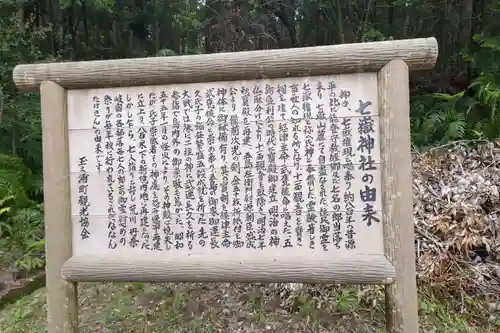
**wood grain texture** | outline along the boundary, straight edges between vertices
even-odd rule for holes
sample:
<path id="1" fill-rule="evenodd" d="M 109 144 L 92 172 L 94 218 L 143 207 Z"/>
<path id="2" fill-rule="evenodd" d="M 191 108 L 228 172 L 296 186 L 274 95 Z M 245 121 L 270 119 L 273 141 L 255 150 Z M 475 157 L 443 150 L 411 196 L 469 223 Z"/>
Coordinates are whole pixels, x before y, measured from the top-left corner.
<path id="1" fill-rule="evenodd" d="M 380 137 L 382 177 L 382 203 L 384 220 L 384 248 L 387 257 L 396 269 L 396 279 L 394 283 L 386 286 L 386 299 L 387 325 L 389 333 L 418 333 L 418 313 L 414 239 L 412 176 L 411 167 L 409 77 L 408 67 L 403 60 L 393 60 L 379 72 L 379 87 Z"/>
<path id="2" fill-rule="evenodd" d="M 438 54 L 438 45 L 435 38 L 415 39 L 337 45 L 274 50 L 257 51 L 166 57 L 157 57 L 130 59 L 55 63 L 25 64 L 16 66 L 13 72 L 14 82 L 21 91 L 37 91 L 41 82 L 45 80 L 52 81 L 67 89 L 79 89 L 155 85 L 200 82 L 243 80 L 297 76 L 307 76 L 361 72 L 376 72 L 393 59 L 403 59 L 413 71 L 434 68 Z"/>
<path id="3" fill-rule="evenodd" d="M 65 281 L 60 274 L 61 266 L 72 256 L 71 209 L 70 204 L 69 151 L 68 142 L 66 90 L 53 82 L 43 82 L 40 87 L 41 97 L 43 141 L 44 183 L 45 236 L 46 242 L 46 262 L 48 333 L 65 333 L 76 332 L 78 325 L 76 284 Z"/>
<path id="4" fill-rule="evenodd" d="M 257 255 L 232 256 L 228 254 L 208 258 L 202 255 L 177 255 L 169 258 L 163 253 L 151 253 L 134 257 L 128 256 L 85 256 L 73 257 L 66 262 L 62 269 L 62 276 L 69 281 L 89 282 L 108 281 L 149 282 L 233 282 L 260 283 L 283 282 L 318 283 L 384 284 L 391 283 L 395 275 L 395 270 L 384 256 L 364 255 L 358 255 L 339 257 L 332 253 L 312 255 L 302 255 L 298 251 L 294 254 Z"/>

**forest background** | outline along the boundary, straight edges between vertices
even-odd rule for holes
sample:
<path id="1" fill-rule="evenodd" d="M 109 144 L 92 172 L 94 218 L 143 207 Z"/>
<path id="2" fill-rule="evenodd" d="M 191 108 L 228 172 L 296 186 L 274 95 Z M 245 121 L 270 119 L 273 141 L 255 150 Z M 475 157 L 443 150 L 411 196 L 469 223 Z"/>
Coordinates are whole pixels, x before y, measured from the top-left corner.
<path id="1" fill-rule="evenodd" d="M 498 140 L 500 133 L 500 0 L 241 0 L 231 1 L 205 0 L 0 0 L 0 267 L 17 267 L 30 272 L 44 267 L 42 153 L 39 93 L 18 93 L 12 80 L 12 70 L 17 64 L 39 62 L 71 61 L 196 54 L 299 47 L 426 37 L 436 37 L 439 44 L 439 58 L 435 70 L 411 74 L 411 134 L 414 151 L 421 151 L 456 140 Z"/>

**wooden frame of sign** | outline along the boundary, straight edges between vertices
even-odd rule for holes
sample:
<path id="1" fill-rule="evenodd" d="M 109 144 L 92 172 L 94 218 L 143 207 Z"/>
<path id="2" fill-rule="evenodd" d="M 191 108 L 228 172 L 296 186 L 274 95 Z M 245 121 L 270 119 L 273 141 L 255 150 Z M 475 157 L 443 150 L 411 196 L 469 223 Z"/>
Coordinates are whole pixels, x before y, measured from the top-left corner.
<path id="1" fill-rule="evenodd" d="M 49 333 L 78 332 L 77 281 L 200 281 L 337 283 L 386 284 L 387 332 L 418 332 L 417 300 L 412 205 L 408 71 L 430 69 L 436 64 L 438 49 L 435 38 L 315 47 L 189 56 L 23 65 L 14 68 L 14 81 L 22 91 L 41 91 L 43 138 L 46 243 Z M 190 135 L 196 135 L 199 156 L 210 154 L 211 158 L 197 161 L 193 171 L 196 146 Z M 142 211 L 134 214 L 123 202 L 128 201 Z M 123 145 L 125 128 L 129 131 L 128 148 Z M 137 164 L 119 166 L 127 158 Z M 143 124 L 145 118 L 159 123 Z M 125 118 L 140 124 L 125 124 Z M 135 157 L 124 157 L 125 149 Z M 169 107 L 160 108 L 169 99 Z"/>

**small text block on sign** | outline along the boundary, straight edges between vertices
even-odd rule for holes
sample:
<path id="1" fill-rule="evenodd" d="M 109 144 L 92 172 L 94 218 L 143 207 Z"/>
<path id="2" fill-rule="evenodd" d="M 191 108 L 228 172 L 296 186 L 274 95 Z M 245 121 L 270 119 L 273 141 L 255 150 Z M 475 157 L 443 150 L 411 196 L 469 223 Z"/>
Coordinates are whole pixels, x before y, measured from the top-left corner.
<path id="1" fill-rule="evenodd" d="M 106 256 L 115 254 L 163 252 L 166 257 L 192 253 L 207 256 L 226 253 L 263 255 L 290 251 L 313 255 L 318 253 L 384 255 L 383 246 L 377 77 L 376 73 L 353 74 L 260 80 L 68 91 L 68 122 L 73 234 L 73 256 L 90 255 Z"/>

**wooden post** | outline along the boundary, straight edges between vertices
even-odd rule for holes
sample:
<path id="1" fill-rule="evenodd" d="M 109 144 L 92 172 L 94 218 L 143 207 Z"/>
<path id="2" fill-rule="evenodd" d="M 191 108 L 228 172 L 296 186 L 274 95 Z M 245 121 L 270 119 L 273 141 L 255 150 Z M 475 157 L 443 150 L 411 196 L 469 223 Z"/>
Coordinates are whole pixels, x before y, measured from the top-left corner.
<path id="1" fill-rule="evenodd" d="M 20 91 L 37 91 L 41 81 L 54 81 L 66 89 L 87 89 L 157 85 L 263 79 L 368 72 L 377 72 L 392 59 L 403 59 L 412 70 L 422 70 L 434 68 L 438 54 L 438 45 L 435 38 L 422 38 L 418 39 L 399 40 L 284 49 L 166 57 L 69 62 L 56 63 L 24 64 L 16 66 L 13 71 L 13 80 Z"/>
<path id="2" fill-rule="evenodd" d="M 392 264 L 397 272 L 395 282 L 385 286 L 387 331 L 391 333 L 417 333 L 419 329 L 418 324 L 418 315 L 414 239 L 411 160 L 409 81 L 409 72 L 407 64 L 402 60 L 392 60 L 378 72 L 378 87 L 380 122 L 380 130 L 382 195 L 384 226 L 384 243 L 386 257 Z"/>
<path id="3" fill-rule="evenodd" d="M 69 157 L 66 90 L 53 82 L 45 81 L 40 85 L 43 136 L 44 184 L 45 237 L 46 241 L 46 270 L 48 317 L 48 333 L 75 333 L 78 329 L 77 296 L 77 288 L 76 283 L 66 282 L 61 275 L 61 267 L 72 255 L 71 209 L 70 190 Z"/>

